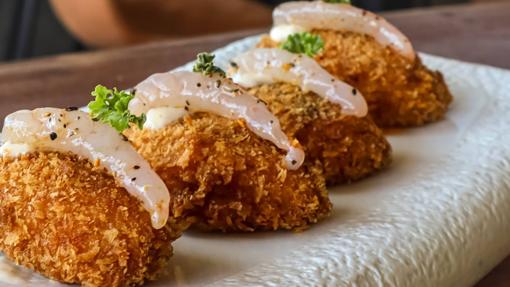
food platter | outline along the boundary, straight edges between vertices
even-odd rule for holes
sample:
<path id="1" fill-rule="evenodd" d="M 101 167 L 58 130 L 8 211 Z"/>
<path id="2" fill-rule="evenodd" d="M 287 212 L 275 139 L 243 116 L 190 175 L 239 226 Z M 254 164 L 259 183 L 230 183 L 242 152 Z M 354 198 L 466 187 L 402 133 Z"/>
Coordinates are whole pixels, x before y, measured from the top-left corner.
<path id="1" fill-rule="evenodd" d="M 192 230 L 174 243 L 174 253 L 166 276 L 147 286 L 432 286 L 471 286 L 510 253 L 510 177 L 508 173 L 510 158 L 510 125 L 506 115 L 510 109 L 510 71 L 422 54 L 422 59 L 426 65 L 443 73 L 455 99 L 445 120 L 420 128 L 387 131 L 394 151 L 394 162 L 390 169 L 359 183 L 334 187 L 329 190 L 334 209 L 330 218 L 306 231 L 298 233 L 288 232 L 241 234 L 202 233 Z M 215 52 L 218 65 L 226 66 L 230 58 L 250 48 L 258 41 L 258 37 L 252 37 L 231 44 Z M 34 285 L 43 286 L 60 286 L 23 269 L 12 286 Z M 0 273 L 18 273 L 19 268 L 6 268 L 11 264 L 1 261 Z"/>

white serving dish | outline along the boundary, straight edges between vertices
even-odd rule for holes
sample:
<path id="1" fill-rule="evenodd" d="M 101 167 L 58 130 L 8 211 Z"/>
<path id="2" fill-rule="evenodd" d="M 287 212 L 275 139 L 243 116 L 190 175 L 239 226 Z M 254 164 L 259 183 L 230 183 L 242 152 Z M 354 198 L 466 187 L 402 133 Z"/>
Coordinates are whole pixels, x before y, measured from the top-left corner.
<path id="1" fill-rule="evenodd" d="M 174 243 L 175 254 L 168 269 L 168 276 L 148 286 L 433 286 L 472 286 L 510 253 L 510 71 L 422 54 L 423 61 L 426 65 L 443 73 L 455 99 L 451 109 L 443 121 L 420 128 L 402 130 L 388 135 L 394 150 L 394 163 L 390 169 L 359 183 L 331 188 L 330 195 L 334 205 L 332 217 L 303 233 L 273 232 L 246 234 L 209 234 L 190 232 Z M 216 52 L 218 63 L 225 66 L 231 57 L 253 46 L 259 38 L 251 37 L 232 44 Z M 25 274 L 14 285 L 60 286 L 21 268 L 11 267 Z M 11 265 L 0 260 L 0 279 Z"/>

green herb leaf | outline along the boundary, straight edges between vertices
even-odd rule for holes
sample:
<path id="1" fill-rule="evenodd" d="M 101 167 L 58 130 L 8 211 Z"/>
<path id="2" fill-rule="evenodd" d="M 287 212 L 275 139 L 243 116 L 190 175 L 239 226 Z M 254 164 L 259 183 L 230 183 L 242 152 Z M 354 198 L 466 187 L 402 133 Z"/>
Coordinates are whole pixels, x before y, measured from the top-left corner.
<path id="1" fill-rule="evenodd" d="M 331 3 L 336 3 L 351 4 L 351 1 L 349 0 L 323 0 L 324 2 Z"/>
<path id="2" fill-rule="evenodd" d="M 214 74 L 218 74 L 223 77 L 225 77 L 225 71 L 224 71 L 220 68 L 214 65 L 214 61 L 215 55 L 208 53 L 204 53 L 197 54 L 197 59 L 195 64 L 193 68 L 193 72 L 201 73 L 207 76 L 211 76 Z"/>
<path id="3" fill-rule="evenodd" d="M 110 125 L 119 132 L 121 132 L 129 128 L 130 123 L 136 124 L 141 129 L 143 129 L 143 125 L 146 120 L 146 115 L 136 116 L 129 113 L 128 106 L 129 103 L 134 96 L 133 94 L 125 91 L 120 91 L 115 88 L 112 90 L 101 85 L 97 85 L 92 93 L 91 93 L 95 100 L 90 102 L 88 106 L 90 113 L 92 119 L 97 120 Z"/>
<path id="4" fill-rule="evenodd" d="M 280 48 L 284 49 L 290 52 L 300 54 L 305 54 L 310 57 L 312 57 L 319 53 L 324 47 L 324 42 L 320 36 L 312 34 L 308 32 L 304 32 L 302 33 L 298 33 L 292 34 L 288 36 L 287 40 L 280 44 Z"/>

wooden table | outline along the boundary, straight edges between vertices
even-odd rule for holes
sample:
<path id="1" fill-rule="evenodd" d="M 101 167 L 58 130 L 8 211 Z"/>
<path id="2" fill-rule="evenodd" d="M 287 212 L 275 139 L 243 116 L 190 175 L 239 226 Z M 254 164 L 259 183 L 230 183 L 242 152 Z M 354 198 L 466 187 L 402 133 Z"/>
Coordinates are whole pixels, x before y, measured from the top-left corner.
<path id="1" fill-rule="evenodd" d="M 244 31 L 244 32 L 225 34 L 175 41 L 157 43 L 122 49 L 60 56 L 9 64 L 0 65 L 0 120 L 9 113 L 21 109 L 45 106 L 83 106 L 90 100 L 89 93 L 97 83 L 124 88 L 131 87 L 152 73 L 166 71 L 192 60 L 198 52 L 212 50 L 232 41 L 262 31 Z M 384 15 L 412 39 L 416 50 L 462 60 L 482 63 L 510 69 L 510 2 L 497 2 L 488 4 L 476 4 L 444 7 L 428 9 L 419 9 L 388 13 Z M 510 256 L 476 286 L 481 287 L 497 287 L 510 286 Z"/>

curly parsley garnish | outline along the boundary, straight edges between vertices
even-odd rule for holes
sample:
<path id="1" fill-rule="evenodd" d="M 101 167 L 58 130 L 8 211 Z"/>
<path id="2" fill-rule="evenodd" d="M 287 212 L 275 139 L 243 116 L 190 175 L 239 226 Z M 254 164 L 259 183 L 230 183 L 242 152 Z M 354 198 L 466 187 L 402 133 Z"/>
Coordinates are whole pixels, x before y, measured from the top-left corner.
<path id="1" fill-rule="evenodd" d="M 349 0 L 323 0 L 324 2 L 329 3 L 338 3 L 347 4 L 351 4 L 351 1 Z"/>
<path id="2" fill-rule="evenodd" d="M 301 33 L 295 33 L 288 36 L 287 40 L 280 44 L 280 48 L 284 49 L 290 52 L 298 54 L 305 54 L 310 57 L 312 57 L 319 53 L 324 47 L 324 42 L 320 36 L 312 34 L 308 32 Z"/>
<path id="3" fill-rule="evenodd" d="M 201 73 L 207 76 L 211 76 L 214 74 L 218 74 L 223 77 L 225 77 L 225 71 L 224 71 L 220 68 L 214 65 L 214 61 L 215 55 L 208 53 L 203 53 L 197 54 L 197 59 L 193 68 L 193 72 Z"/>
<path id="4" fill-rule="evenodd" d="M 119 132 L 121 132 L 129 128 L 130 123 L 136 124 L 141 130 L 146 120 L 146 115 L 136 116 L 129 113 L 128 106 L 129 103 L 134 96 L 132 93 L 124 91 L 120 91 L 115 88 L 113 90 L 101 85 L 97 85 L 92 93 L 91 93 L 95 100 L 89 103 L 88 106 L 92 119 L 97 120 L 110 125 Z"/>

